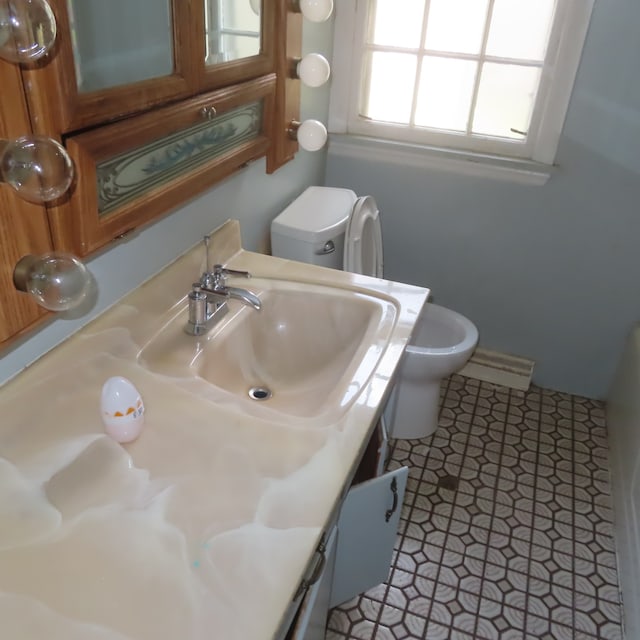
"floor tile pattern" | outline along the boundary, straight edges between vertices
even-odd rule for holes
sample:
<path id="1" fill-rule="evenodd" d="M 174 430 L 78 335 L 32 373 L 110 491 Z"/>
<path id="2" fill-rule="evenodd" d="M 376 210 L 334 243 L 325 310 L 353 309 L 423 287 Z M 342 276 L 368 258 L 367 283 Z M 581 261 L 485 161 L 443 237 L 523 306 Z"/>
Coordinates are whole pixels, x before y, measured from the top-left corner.
<path id="1" fill-rule="evenodd" d="M 439 428 L 433 436 L 420 440 L 395 440 L 389 467 L 409 466 L 410 474 L 389 581 L 330 612 L 326 640 L 469 640 L 594 640 L 622 640 L 621 610 L 614 548 L 604 406 L 599 402 L 533 387 L 527 393 L 455 375 L 443 383 Z"/>

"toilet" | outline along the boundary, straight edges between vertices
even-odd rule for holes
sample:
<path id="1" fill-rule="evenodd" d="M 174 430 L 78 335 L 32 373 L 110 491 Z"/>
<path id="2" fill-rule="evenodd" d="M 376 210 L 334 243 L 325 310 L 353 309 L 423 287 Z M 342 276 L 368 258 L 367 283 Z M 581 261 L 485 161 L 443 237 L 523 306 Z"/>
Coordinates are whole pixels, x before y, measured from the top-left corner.
<path id="1" fill-rule="evenodd" d="M 351 189 L 310 186 L 272 221 L 271 228 L 272 255 L 280 257 L 380 278 L 383 278 L 383 256 L 380 217 L 375 200 L 370 196 L 358 197 Z M 457 312 L 431 303 L 427 303 L 415 328 L 414 336 L 403 357 L 393 395 L 385 412 L 390 434 L 395 438 L 422 438 L 431 435 L 437 427 L 441 380 L 462 368 L 470 357 L 478 341 L 478 330 L 472 322 Z"/>

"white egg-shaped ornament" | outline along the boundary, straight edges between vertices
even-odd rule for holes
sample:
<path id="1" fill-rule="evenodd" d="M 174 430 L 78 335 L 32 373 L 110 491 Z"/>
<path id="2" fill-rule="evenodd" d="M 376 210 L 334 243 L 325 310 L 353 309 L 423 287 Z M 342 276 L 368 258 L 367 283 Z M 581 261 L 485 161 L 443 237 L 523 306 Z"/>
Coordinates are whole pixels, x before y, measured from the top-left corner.
<path id="1" fill-rule="evenodd" d="M 144 423 L 144 404 L 140 394 L 131 381 L 121 376 L 110 377 L 104 384 L 101 396 L 101 406 L 100 410 L 106 433 L 119 443 L 133 442 L 140 434 Z"/>

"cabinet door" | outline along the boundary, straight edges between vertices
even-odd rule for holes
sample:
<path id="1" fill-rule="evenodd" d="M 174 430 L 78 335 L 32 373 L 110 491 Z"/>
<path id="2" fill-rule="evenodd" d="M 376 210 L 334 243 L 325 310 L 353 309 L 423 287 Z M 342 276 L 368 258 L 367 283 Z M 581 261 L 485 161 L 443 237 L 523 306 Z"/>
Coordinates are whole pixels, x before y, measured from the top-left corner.
<path id="1" fill-rule="evenodd" d="M 198 83 L 201 88 L 208 89 L 218 88 L 276 71 L 275 56 L 277 41 L 285 36 L 281 33 L 276 33 L 276 19 L 278 10 L 283 0 L 202 0 L 203 6 L 198 17 L 204 21 L 200 30 L 205 36 L 196 43 L 199 48 L 196 53 L 197 61 Z"/>
<path id="2" fill-rule="evenodd" d="M 110 121 L 173 100 L 195 93 L 197 74 L 196 64 L 197 34 L 192 30 L 199 22 L 194 13 L 193 3 L 179 0 L 108 0 L 49 0 L 56 17 L 58 27 L 55 51 L 42 64 L 22 70 L 28 89 L 29 106 L 39 131 L 54 136 Z"/>
<path id="3" fill-rule="evenodd" d="M 184 202 L 250 161 L 265 155 L 268 147 L 275 78 L 271 75 L 207 94 L 68 138 L 65 145 L 77 168 L 77 182 L 67 202 L 48 208 L 56 248 L 84 256 L 114 239 L 144 224 Z"/>
<path id="4" fill-rule="evenodd" d="M 333 579 L 336 554 L 336 526 L 330 532 L 324 551 L 324 562 L 321 575 L 308 590 L 300 606 L 298 614 L 287 635 L 285 640 L 324 640 Z"/>
<path id="5" fill-rule="evenodd" d="M 330 604 L 331 608 L 349 600 L 378 584 L 385 581 L 388 577 L 408 475 L 408 467 L 403 467 L 399 469 L 351 488 L 342 506 L 338 522 L 338 539 L 336 555 L 336 563 Z"/>

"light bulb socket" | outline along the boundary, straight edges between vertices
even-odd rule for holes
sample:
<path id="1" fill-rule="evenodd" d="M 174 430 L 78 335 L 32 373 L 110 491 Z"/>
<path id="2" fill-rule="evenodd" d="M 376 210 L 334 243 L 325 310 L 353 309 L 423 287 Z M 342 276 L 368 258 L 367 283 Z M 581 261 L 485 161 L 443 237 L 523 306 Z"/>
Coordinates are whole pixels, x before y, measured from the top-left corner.
<path id="1" fill-rule="evenodd" d="M 297 141 L 297 132 L 301 125 L 300 121 L 293 120 L 289 124 L 286 131 L 288 136 L 291 140 Z"/>
<path id="2" fill-rule="evenodd" d="M 294 79 L 299 79 L 298 68 L 300 63 L 302 59 L 301 57 L 296 57 L 288 60 L 288 77 Z M 0 156 L 2 151 L 0 147 Z"/>
<path id="3" fill-rule="evenodd" d="M 290 0 L 290 11 L 294 13 L 302 13 L 305 19 L 318 23 L 327 21 L 333 12 L 333 0 Z"/>
<path id="4" fill-rule="evenodd" d="M 19 291 L 27 293 L 29 292 L 28 285 L 29 278 L 34 266 L 40 259 L 37 255 L 28 254 L 19 259 L 14 268 L 13 277 L 13 281 L 15 288 Z"/>

